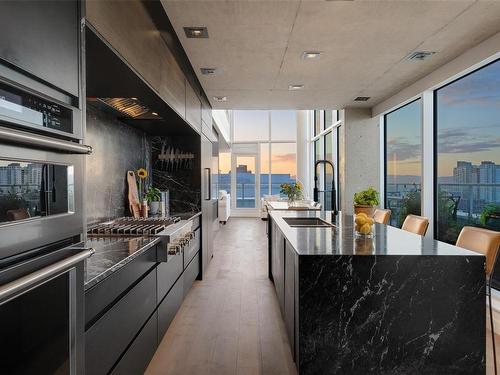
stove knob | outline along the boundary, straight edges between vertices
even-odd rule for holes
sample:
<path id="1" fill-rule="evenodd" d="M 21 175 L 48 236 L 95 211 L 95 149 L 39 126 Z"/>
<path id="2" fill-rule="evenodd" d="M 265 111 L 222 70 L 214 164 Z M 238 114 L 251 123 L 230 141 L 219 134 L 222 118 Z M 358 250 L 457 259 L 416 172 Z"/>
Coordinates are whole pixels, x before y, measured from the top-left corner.
<path id="1" fill-rule="evenodd" d="M 170 244 L 169 243 L 167 247 L 168 251 L 167 250 L 168 255 L 174 255 L 179 254 L 181 249 L 181 245 L 176 242 L 174 242 Z"/>
<path id="2" fill-rule="evenodd" d="M 195 237 L 195 233 L 194 232 L 190 232 L 189 235 L 189 237 L 190 239 L 194 239 Z"/>

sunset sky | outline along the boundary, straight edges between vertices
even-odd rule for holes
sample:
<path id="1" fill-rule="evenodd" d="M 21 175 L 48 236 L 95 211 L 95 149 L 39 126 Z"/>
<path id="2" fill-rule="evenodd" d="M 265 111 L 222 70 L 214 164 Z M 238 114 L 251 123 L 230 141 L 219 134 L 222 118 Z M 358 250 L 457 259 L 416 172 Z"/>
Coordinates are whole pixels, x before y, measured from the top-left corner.
<path id="1" fill-rule="evenodd" d="M 498 61 L 437 91 L 437 99 L 438 169 L 438 176 L 451 176 L 458 160 L 470 161 L 477 164 L 484 160 L 490 160 L 500 165 L 500 62 Z M 420 175 L 421 141 L 421 113 L 420 100 L 410 104 L 403 108 L 388 115 L 389 122 L 387 132 L 388 143 L 387 154 L 389 175 Z"/>
<path id="2" fill-rule="evenodd" d="M 255 110 L 239 110 L 233 112 L 234 118 L 234 138 L 235 142 L 265 142 L 260 144 L 261 163 L 260 168 L 260 173 L 269 173 L 269 143 L 266 142 L 270 139 L 273 141 L 296 141 L 296 116 L 295 111 L 291 110 L 263 111 Z M 271 143 L 271 173 L 296 175 L 296 147 L 295 143 L 285 143 Z M 219 163 L 219 168 L 222 173 L 228 173 L 231 169 L 231 158 L 229 153 L 220 154 Z M 255 166 L 253 160 L 240 156 L 237 164 L 247 164 L 249 169 L 255 172 Z"/>

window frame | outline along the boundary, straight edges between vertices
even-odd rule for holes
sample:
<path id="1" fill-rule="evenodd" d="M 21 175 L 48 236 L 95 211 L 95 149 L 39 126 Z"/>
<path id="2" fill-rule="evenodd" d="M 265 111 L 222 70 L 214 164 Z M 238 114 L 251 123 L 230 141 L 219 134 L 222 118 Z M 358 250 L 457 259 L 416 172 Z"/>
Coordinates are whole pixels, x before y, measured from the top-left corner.
<path id="1" fill-rule="evenodd" d="M 388 208 L 387 201 L 387 143 L 387 116 L 397 111 L 418 101 L 420 101 L 421 120 L 420 123 L 420 131 L 422 135 L 421 152 L 420 165 L 421 163 L 420 174 L 421 181 L 420 184 L 421 203 L 420 210 L 420 215 L 422 215 L 423 209 L 422 201 L 424 194 L 424 186 L 423 182 L 424 166 L 423 155 L 424 151 L 423 136 L 423 129 L 424 125 L 423 114 L 423 99 L 420 95 L 391 110 L 387 112 L 382 115 L 383 130 L 383 147 L 380 148 L 383 149 L 383 166 L 381 167 L 383 186 L 382 193 L 383 191 L 383 206 L 386 210 Z"/>
<path id="2" fill-rule="evenodd" d="M 439 209 L 438 205 L 439 199 L 438 166 L 438 104 L 438 91 L 475 73 L 487 67 L 496 63 L 500 63 L 500 53 L 497 53 L 478 66 L 478 65 L 471 67 L 459 75 L 454 76 L 432 89 L 432 119 L 433 127 L 432 131 L 433 135 L 433 161 L 432 165 L 433 181 L 433 200 L 432 205 L 433 217 L 433 221 L 432 225 L 433 229 L 433 238 L 438 241 L 438 227 Z"/>

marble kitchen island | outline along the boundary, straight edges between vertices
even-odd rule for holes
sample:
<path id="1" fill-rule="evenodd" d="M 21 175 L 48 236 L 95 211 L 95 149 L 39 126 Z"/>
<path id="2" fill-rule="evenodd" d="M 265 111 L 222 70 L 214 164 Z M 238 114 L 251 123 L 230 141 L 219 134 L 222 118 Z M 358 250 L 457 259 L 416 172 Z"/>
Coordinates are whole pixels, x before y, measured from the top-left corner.
<path id="1" fill-rule="evenodd" d="M 291 217 L 320 217 L 331 223 L 330 213 L 272 211 L 268 222 L 270 277 L 274 283 L 296 365 L 301 375 L 318 374 L 485 374 L 485 258 L 472 252 L 384 225 L 375 225 L 375 237 L 371 239 L 358 239 L 354 236 L 352 217 L 339 215 L 335 222 L 336 226 L 319 228 L 291 227 L 284 219 Z"/>

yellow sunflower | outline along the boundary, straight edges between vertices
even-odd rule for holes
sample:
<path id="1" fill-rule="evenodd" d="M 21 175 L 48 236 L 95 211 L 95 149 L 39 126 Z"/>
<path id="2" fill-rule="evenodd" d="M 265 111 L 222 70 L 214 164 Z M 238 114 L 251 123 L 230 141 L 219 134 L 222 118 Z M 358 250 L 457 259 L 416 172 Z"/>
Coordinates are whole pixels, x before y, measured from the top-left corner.
<path id="1" fill-rule="evenodd" d="M 138 169 L 137 174 L 140 179 L 145 179 L 148 175 L 148 173 L 146 169 L 142 168 L 139 168 L 141 169 Z"/>

